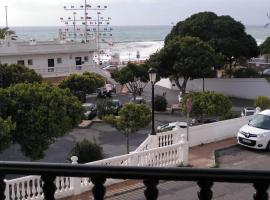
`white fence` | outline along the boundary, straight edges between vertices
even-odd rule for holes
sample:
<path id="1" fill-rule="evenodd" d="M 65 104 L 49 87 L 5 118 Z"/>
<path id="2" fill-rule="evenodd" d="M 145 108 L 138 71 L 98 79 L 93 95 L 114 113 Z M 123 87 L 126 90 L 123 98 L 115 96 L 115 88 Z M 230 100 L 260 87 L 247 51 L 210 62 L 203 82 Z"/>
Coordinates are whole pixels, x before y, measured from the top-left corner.
<path id="1" fill-rule="evenodd" d="M 259 96 L 266 96 L 270 98 L 270 83 L 264 78 L 230 78 L 232 79 L 226 78 L 209 78 L 205 79 L 205 90 L 208 91 L 212 91 L 216 92 L 221 93 L 227 96 L 248 99 L 254 99 Z M 187 84 L 187 90 L 192 91 L 202 91 L 203 87 L 203 84 L 202 79 L 195 79 L 193 80 L 189 80 Z M 158 84 L 162 86 L 178 90 L 178 88 L 172 83 L 167 79 L 162 79 Z"/>

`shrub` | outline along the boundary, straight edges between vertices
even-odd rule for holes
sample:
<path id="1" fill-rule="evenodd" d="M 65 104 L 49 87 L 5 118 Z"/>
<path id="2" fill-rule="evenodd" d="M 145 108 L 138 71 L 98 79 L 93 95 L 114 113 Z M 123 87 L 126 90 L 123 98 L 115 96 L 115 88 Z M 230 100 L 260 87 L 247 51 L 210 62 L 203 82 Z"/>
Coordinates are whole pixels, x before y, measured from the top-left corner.
<path id="1" fill-rule="evenodd" d="M 82 164 L 85 163 L 92 162 L 98 160 L 100 160 L 104 158 L 103 151 L 102 147 L 96 143 L 96 140 L 90 141 L 85 139 L 80 142 L 77 142 L 71 151 L 69 155 L 69 159 L 72 156 L 77 156 L 78 158 L 78 163 Z"/>
<path id="2" fill-rule="evenodd" d="M 113 104 L 110 98 L 99 98 L 97 102 L 97 116 L 101 119 L 106 115 L 115 114 L 115 109 L 113 108 Z"/>
<path id="3" fill-rule="evenodd" d="M 166 111 L 167 105 L 167 101 L 165 97 L 160 95 L 155 95 L 154 103 L 154 107 L 156 111 Z"/>
<path id="4" fill-rule="evenodd" d="M 264 109 L 270 108 L 270 99 L 268 97 L 264 96 L 258 96 L 255 100 L 255 105 L 256 107 L 260 107 L 261 109 L 262 110 L 266 110 Z"/>
<path id="5" fill-rule="evenodd" d="M 251 68 L 238 68 L 240 69 L 236 69 L 233 73 L 233 76 L 236 78 L 256 78 L 260 77 L 260 76 L 259 72 L 255 69 Z"/>

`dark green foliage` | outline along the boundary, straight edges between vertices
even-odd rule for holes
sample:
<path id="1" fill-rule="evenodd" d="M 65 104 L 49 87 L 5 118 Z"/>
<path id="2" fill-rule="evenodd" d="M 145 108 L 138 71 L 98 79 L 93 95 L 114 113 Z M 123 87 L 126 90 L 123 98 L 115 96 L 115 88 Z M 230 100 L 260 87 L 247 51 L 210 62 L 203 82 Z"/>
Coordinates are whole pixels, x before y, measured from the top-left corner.
<path id="1" fill-rule="evenodd" d="M 261 55 L 266 54 L 270 54 L 270 37 L 267 37 L 269 38 L 265 38 L 267 39 L 259 46 L 260 54 L 263 54 Z"/>
<path id="2" fill-rule="evenodd" d="M 16 36 L 14 31 L 9 29 L 10 28 L 6 27 L 4 28 L 0 28 L 0 39 L 3 39 L 7 36 L 11 36 L 12 41 L 13 40 L 16 40 L 17 38 L 17 36 Z"/>
<path id="3" fill-rule="evenodd" d="M 186 113 L 186 102 L 188 98 L 192 98 L 192 109 L 190 114 L 193 116 L 202 118 L 206 116 L 211 116 L 209 117 L 216 116 L 221 118 L 225 118 L 226 114 L 227 116 L 229 111 L 230 112 L 232 105 L 230 99 L 222 94 L 220 94 L 212 92 L 193 92 L 183 97 L 182 102 L 183 111 Z"/>
<path id="4" fill-rule="evenodd" d="M 137 65 L 132 63 L 128 63 L 126 67 L 125 67 L 120 70 L 116 70 L 111 73 L 113 79 L 114 79 L 121 84 L 126 86 L 128 88 L 129 92 L 133 94 L 133 95 L 134 100 L 137 95 L 139 95 L 140 97 L 143 88 L 145 87 L 147 83 L 149 78 L 148 75 L 148 70 L 147 65 Z"/>
<path id="5" fill-rule="evenodd" d="M 45 84 L 36 84 L 17 84 L 5 89 L 0 89 L 0 100 L 1 104 L 0 109 L 0 117 L 5 118 L 11 116 L 13 122 L 16 123 L 16 129 L 12 133 L 12 139 L 14 143 L 19 143 L 25 155 L 30 157 L 34 160 L 42 158 L 44 150 L 46 150 L 50 144 L 54 142 L 56 138 L 60 137 L 77 125 L 82 119 L 84 111 L 80 102 L 73 96 L 69 90 L 63 90 L 51 85 Z"/>
<path id="6" fill-rule="evenodd" d="M 270 99 L 268 97 L 264 96 L 258 96 L 255 100 L 255 105 L 256 107 L 260 107 L 262 111 L 263 110 L 268 109 L 270 108 Z"/>
<path id="7" fill-rule="evenodd" d="M 0 87 L 3 88 L 9 87 L 10 85 L 20 83 L 35 83 L 33 82 L 41 83 L 42 79 L 42 77 L 35 72 L 35 71 L 24 66 L 12 64 L 12 65 L 3 64 L 5 65 L 0 65 Z"/>
<path id="8" fill-rule="evenodd" d="M 112 114 L 113 115 L 115 114 L 115 110 L 113 108 L 113 104 L 111 99 L 109 98 L 99 98 L 97 101 L 97 115 L 101 120 L 103 117 L 103 116 Z"/>
<path id="9" fill-rule="evenodd" d="M 82 101 L 83 102 L 85 102 L 86 96 L 86 94 L 90 94 L 96 91 L 97 89 L 98 88 L 104 86 L 105 82 L 103 78 L 98 74 L 94 73 L 86 72 L 81 75 L 77 74 L 72 74 L 60 82 L 59 87 L 63 89 L 68 88 L 74 95 L 78 97 L 78 99 Z"/>
<path id="10" fill-rule="evenodd" d="M 92 141 L 90 141 L 85 139 L 80 142 L 77 142 L 73 148 L 70 153 L 69 158 L 69 160 L 71 156 L 77 156 L 78 158 L 78 163 L 81 164 L 95 161 L 100 160 L 104 158 L 103 150 L 101 146 L 96 143 L 96 140 Z"/>
<path id="11" fill-rule="evenodd" d="M 186 36 L 188 37 L 176 37 L 171 40 L 158 52 L 152 55 L 149 60 L 147 64 L 157 68 L 158 72 L 161 77 L 169 77 L 174 80 L 176 84 L 184 95 L 186 89 L 186 85 L 189 79 L 191 79 L 203 77 L 203 74 L 207 74 L 210 72 L 216 61 L 216 55 L 213 49 L 209 45 L 197 38 Z M 179 80 L 182 76 L 184 82 L 180 83 Z"/>
<path id="12" fill-rule="evenodd" d="M 11 130 L 12 132 L 15 128 L 16 127 L 14 123 L 12 123 L 12 121 L 10 117 L 9 117 L 5 120 L 3 120 L 0 116 L 0 151 L 4 150 L 5 149 L 9 146 L 12 141 L 12 137 Z"/>
<path id="13" fill-rule="evenodd" d="M 167 105 L 167 99 L 163 96 L 159 95 L 155 95 L 154 102 L 154 107 L 156 111 L 166 111 Z"/>
<path id="14" fill-rule="evenodd" d="M 202 40 L 209 43 L 215 50 L 217 52 L 222 54 L 226 58 L 225 61 L 231 64 L 235 60 L 242 56 L 248 59 L 252 57 L 256 57 L 258 54 L 258 49 L 257 44 L 254 38 L 246 33 L 244 25 L 240 22 L 235 21 L 232 17 L 228 16 L 218 16 L 212 12 L 202 12 L 195 14 L 185 20 L 180 22 L 174 26 L 170 34 L 166 38 L 165 43 L 168 44 L 170 40 L 177 36 L 189 36 L 198 37 Z"/>
<path id="15" fill-rule="evenodd" d="M 127 153 L 129 153 L 129 134 L 137 132 L 139 130 L 148 126 L 151 120 L 151 112 L 149 108 L 145 105 L 144 104 L 140 104 L 128 103 L 130 104 L 125 104 L 121 110 L 119 112 L 119 116 L 108 115 L 103 117 L 104 121 L 105 121 L 109 123 L 126 136 L 127 142 Z"/>
<path id="16" fill-rule="evenodd" d="M 233 76 L 236 78 L 256 78 L 260 77 L 260 76 L 259 72 L 255 69 L 251 68 L 240 68 L 233 71 Z"/>

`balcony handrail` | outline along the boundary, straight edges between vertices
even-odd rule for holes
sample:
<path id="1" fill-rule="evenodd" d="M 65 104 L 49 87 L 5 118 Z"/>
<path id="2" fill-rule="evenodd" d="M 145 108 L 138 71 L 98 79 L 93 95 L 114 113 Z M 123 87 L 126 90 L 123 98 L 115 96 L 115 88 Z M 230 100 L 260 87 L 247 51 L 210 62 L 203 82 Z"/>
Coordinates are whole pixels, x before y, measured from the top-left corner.
<path id="1" fill-rule="evenodd" d="M 0 167 L 1 175 L 9 174 L 30 175 L 41 175 L 79 177 L 101 177 L 119 179 L 154 179 L 165 180 L 188 181 L 196 181 L 200 180 L 207 181 L 221 182 L 252 183 L 258 181 L 263 181 L 270 182 L 270 170 L 253 170 L 231 169 L 200 168 L 178 167 L 169 167 L 167 168 L 159 167 L 113 166 L 103 166 L 91 165 L 75 164 L 49 163 L 21 162 L 0 162 Z"/>

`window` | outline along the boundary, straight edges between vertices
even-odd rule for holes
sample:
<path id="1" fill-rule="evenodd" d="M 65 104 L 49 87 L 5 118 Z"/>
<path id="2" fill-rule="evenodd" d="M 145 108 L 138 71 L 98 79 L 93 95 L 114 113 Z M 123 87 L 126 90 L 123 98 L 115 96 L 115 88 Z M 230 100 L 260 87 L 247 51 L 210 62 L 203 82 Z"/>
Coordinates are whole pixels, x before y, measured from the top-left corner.
<path id="1" fill-rule="evenodd" d="M 17 63 L 19 65 L 24 65 L 24 63 L 25 65 L 24 60 L 18 60 Z"/>
<path id="2" fill-rule="evenodd" d="M 28 59 L 28 65 L 33 65 L 33 60 L 32 59 Z"/>
<path id="3" fill-rule="evenodd" d="M 75 57 L 76 66 L 77 65 L 82 65 L 82 58 L 80 57 Z"/>
<path id="4" fill-rule="evenodd" d="M 48 59 L 48 67 L 54 67 L 55 66 L 54 63 L 54 59 Z"/>
<path id="5" fill-rule="evenodd" d="M 84 56 L 84 62 L 88 62 L 89 61 L 89 57 L 88 56 Z"/>
<path id="6" fill-rule="evenodd" d="M 61 64 L 62 62 L 62 58 L 57 58 L 57 64 Z"/>

